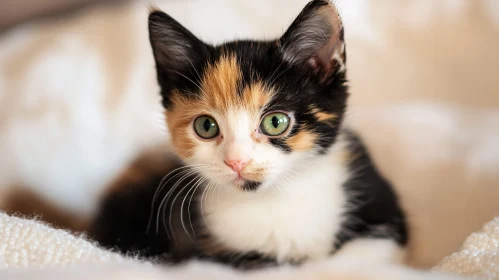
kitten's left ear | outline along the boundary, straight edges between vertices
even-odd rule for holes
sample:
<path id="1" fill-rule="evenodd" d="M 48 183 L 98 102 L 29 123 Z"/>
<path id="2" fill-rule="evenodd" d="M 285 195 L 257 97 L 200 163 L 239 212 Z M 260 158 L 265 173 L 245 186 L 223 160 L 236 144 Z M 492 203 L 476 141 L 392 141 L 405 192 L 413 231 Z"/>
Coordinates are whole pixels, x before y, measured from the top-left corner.
<path id="1" fill-rule="evenodd" d="M 189 77 L 192 73 L 197 73 L 196 67 L 200 67 L 200 62 L 208 55 L 209 47 L 183 26 L 171 17 L 163 12 L 157 10 L 151 12 L 149 16 L 149 35 L 156 66 L 158 81 L 161 87 L 161 93 L 163 97 L 164 104 L 168 106 L 169 95 L 171 90 L 184 84 L 193 83 Z"/>
<path id="2" fill-rule="evenodd" d="M 327 0 L 315 0 L 308 3 L 291 25 L 279 41 L 284 59 L 293 64 L 303 67 L 308 67 L 318 76 L 321 83 L 327 84 L 338 69 L 343 69 L 346 62 L 346 58 L 343 26 L 337 10 L 332 3 Z"/>

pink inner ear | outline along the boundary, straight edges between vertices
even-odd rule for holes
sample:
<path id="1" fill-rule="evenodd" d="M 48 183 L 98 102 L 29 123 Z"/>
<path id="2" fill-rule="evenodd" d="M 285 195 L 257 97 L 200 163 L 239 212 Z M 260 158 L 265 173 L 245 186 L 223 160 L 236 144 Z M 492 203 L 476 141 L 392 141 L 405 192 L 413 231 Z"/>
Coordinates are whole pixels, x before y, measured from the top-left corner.
<path id="1" fill-rule="evenodd" d="M 336 60 L 333 59 L 333 55 L 338 51 L 337 48 L 340 47 L 340 41 L 337 36 L 333 36 L 324 47 L 316 52 L 313 56 L 308 59 L 307 63 L 311 67 L 314 74 L 316 75 L 320 74 L 321 78 L 320 81 L 325 82 L 333 73 L 336 67 Z"/>
<path id="2" fill-rule="evenodd" d="M 318 74 L 318 73 L 320 69 L 319 63 L 318 62 L 316 58 L 314 57 L 312 57 L 307 61 L 309 65 L 312 69 L 314 74 Z"/>
<path id="3" fill-rule="evenodd" d="M 336 9 L 332 6 L 328 5 L 320 8 L 307 20 L 304 22 L 311 22 L 315 24 L 301 24 L 300 28 L 305 28 L 307 32 L 298 33 L 297 37 L 301 34 L 310 33 L 312 37 L 316 34 L 328 34 L 326 42 L 324 37 L 318 38 L 315 41 L 308 37 L 302 37 L 301 40 L 303 40 L 302 44 L 312 49 L 310 55 L 307 59 L 307 64 L 312 70 L 314 74 L 319 76 L 321 82 L 325 82 L 333 75 L 337 65 L 337 61 L 333 57 L 337 52 L 341 60 L 342 56 L 343 57 L 341 48 L 343 42 L 341 37 L 342 29 L 342 24 Z M 304 49 L 299 54 L 307 53 Z"/>

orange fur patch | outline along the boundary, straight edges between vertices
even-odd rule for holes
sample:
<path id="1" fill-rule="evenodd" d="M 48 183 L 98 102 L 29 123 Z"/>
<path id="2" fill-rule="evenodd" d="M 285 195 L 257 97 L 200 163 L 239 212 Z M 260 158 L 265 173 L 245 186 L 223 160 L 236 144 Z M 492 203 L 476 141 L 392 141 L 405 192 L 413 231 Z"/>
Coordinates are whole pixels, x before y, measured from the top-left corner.
<path id="1" fill-rule="evenodd" d="M 314 147 L 317 136 L 313 133 L 309 131 L 300 131 L 295 135 L 289 138 L 286 142 L 290 147 L 293 151 L 306 151 L 311 149 Z"/>
<path id="2" fill-rule="evenodd" d="M 314 114 L 315 118 L 320 122 L 329 122 L 337 118 L 337 115 L 323 112 L 320 109 L 313 105 L 310 105 L 309 108 L 310 113 L 313 114 Z"/>
<path id="3" fill-rule="evenodd" d="M 164 176 L 177 167 L 179 163 L 177 159 L 170 154 L 164 152 L 165 147 L 159 146 L 144 151 L 119 174 L 109 186 L 103 194 L 103 196 L 107 197 L 111 196 L 128 188 L 143 187 L 149 187 L 148 183 L 150 178 L 156 176 Z"/>
<path id="4" fill-rule="evenodd" d="M 265 176 L 265 173 L 266 175 L 268 171 L 266 168 L 262 168 L 257 166 L 254 166 L 250 164 L 247 168 L 244 169 L 243 174 L 246 179 L 256 181 L 263 181 Z"/>
<path id="5" fill-rule="evenodd" d="M 210 65 L 205 72 L 201 84 L 201 90 L 207 106 L 210 110 L 214 110 L 221 114 L 227 111 L 228 108 L 238 103 L 239 100 L 237 92 L 242 75 L 241 69 L 238 66 L 236 57 L 232 55 L 229 56 L 225 55 L 213 65 Z"/>
<path id="6" fill-rule="evenodd" d="M 251 85 L 245 88 L 242 95 L 243 98 L 242 103 L 246 109 L 250 112 L 255 114 L 259 113 L 260 109 L 270 102 L 271 98 L 273 94 L 273 89 L 265 87 L 262 82 L 258 82 Z"/>
<path id="7" fill-rule="evenodd" d="M 323 122 L 329 122 L 337 118 L 337 115 L 333 114 L 326 113 L 322 112 L 316 112 L 314 115 L 318 121 Z"/>
<path id="8" fill-rule="evenodd" d="M 255 117 L 255 120 L 259 120 L 261 108 L 265 106 L 271 99 L 274 89 L 266 87 L 262 82 L 257 82 L 242 89 L 239 88 L 242 77 L 242 73 L 235 55 L 223 55 L 216 63 L 208 66 L 203 74 L 200 85 L 200 98 L 189 98 L 184 96 L 181 92 L 173 91 L 171 95 L 172 109 L 166 112 L 166 118 L 169 129 L 171 133 L 173 143 L 177 149 L 179 155 L 183 158 L 188 158 L 192 156 L 196 145 L 195 139 L 193 139 L 192 122 L 196 117 L 203 114 L 224 116 L 231 109 L 237 110 L 242 109 L 247 111 Z"/>
<path id="9" fill-rule="evenodd" d="M 191 120 L 196 114 L 189 114 L 189 108 L 191 108 L 197 105 L 195 104 L 191 105 L 192 107 L 186 107 L 187 104 L 181 103 L 175 105 L 175 110 L 166 112 L 166 119 L 169 130 L 171 134 L 172 143 L 176 148 L 178 155 L 183 158 L 190 158 L 193 154 L 193 150 L 196 146 L 194 141 L 189 135 L 191 134 L 189 130 L 190 128 Z"/>
<path id="10" fill-rule="evenodd" d="M 314 105 L 310 105 L 308 106 L 310 113 L 314 114 L 321 111 L 320 110 L 319 108 L 318 108 Z"/>

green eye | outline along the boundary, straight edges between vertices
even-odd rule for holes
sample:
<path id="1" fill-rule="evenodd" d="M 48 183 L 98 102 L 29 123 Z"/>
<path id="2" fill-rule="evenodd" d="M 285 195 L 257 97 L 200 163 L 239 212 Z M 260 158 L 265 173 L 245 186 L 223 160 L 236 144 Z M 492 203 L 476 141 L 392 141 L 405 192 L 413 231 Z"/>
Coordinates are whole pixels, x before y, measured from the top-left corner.
<path id="1" fill-rule="evenodd" d="M 273 113 L 266 115 L 263 119 L 260 125 L 260 131 L 269 136 L 278 136 L 282 134 L 286 131 L 289 126 L 290 120 L 288 116 L 286 114 L 282 113 Z"/>
<path id="2" fill-rule="evenodd" d="M 218 136 L 219 132 L 219 128 L 217 123 L 216 122 L 213 118 L 209 116 L 204 115 L 196 118 L 194 122 L 194 129 L 197 135 L 202 138 L 205 139 L 210 139 L 215 137 Z"/>

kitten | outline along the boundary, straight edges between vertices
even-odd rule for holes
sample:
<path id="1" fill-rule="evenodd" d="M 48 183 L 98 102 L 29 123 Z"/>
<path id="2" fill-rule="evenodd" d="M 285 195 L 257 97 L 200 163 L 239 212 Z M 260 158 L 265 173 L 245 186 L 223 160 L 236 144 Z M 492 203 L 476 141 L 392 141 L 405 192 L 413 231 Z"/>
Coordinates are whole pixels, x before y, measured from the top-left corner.
<path id="1" fill-rule="evenodd" d="M 118 248 L 125 252 L 141 252 L 146 255 L 162 255 L 171 262 L 194 257 L 222 262 L 238 268 L 246 269 L 283 264 L 299 264 L 305 261 L 344 256 L 382 262 L 400 262 L 408 238 L 404 215 L 389 183 L 379 174 L 361 140 L 354 132 L 342 127 L 348 94 L 346 71 L 346 56 L 343 27 L 336 8 L 327 0 L 315 0 L 307 4 L 282 37 L 272 41 L 241 40 L 214 46 L 204 43 L 164 12 L 152 11 L 149 17 L 149 31 L 167 123 L 175 150 L 181 160 L 165 178 L 158 172 L 113 195 L 104 202 L 101 215 L 95 222 L 91 234 L 103 245 Z M 151 205 L 155 212 L 148 222 Z"/>

